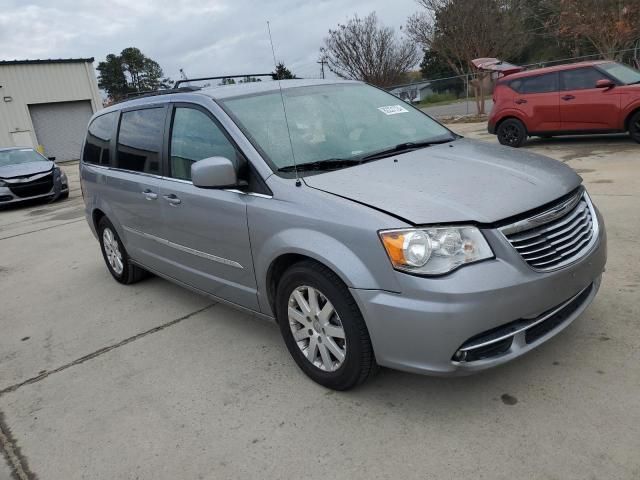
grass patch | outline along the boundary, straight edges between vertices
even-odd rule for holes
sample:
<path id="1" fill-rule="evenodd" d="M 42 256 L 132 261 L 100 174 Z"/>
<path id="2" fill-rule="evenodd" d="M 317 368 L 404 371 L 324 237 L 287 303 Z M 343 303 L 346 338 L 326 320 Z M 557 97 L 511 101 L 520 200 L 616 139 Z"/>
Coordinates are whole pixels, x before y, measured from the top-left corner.
<path id="1" fill-rule="evenodd" d="M 417 105 L 422 106 L 428 106 L 441 105 L 453 103 L 459 101 L 458 97 L 454 94 L 450 93 L 445 93 L 441 94 L 433 94 L 421 100 Z"/>

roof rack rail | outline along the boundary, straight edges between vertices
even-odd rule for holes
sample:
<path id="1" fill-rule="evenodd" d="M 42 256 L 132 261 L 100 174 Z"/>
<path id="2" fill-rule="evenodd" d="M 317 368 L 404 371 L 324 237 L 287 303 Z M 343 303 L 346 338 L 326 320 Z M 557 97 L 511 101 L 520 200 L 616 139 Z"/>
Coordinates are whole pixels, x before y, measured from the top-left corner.
<path id="1" fill-rule="evenodd" d="M 176 88 L 175 86 L 172 88 L 156 90 L 152 90 L 133 92 L 126 94 L 127 99 L 135 97 L 153 96 L 158 95 L 162 95 L 176 93 L 199 90 L 202 88 L 200 87 L 188 86 Z"/>
<path id="2" fill-rule="evenodd" d="M 261 74 L 251 74 L 231 75 L 217 76 L 194 78 L 186 79 L 182 79 L 175 82 L 174 88 L 178 88 L 180 84 L 199 81 L 212 80 L 219 80 L 233 78 L 258 77 L 271 77 L 274 75 L 271 73 L 263 73 Z"/>

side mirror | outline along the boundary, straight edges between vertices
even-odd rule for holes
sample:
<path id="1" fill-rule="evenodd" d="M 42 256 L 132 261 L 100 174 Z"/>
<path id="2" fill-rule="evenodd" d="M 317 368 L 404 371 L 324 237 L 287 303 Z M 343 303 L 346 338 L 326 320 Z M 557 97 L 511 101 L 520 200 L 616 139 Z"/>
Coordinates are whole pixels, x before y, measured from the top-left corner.
<path id="1" fill-rule="evenodd" d="M 202 188 L 218 188 L 233 187 L 237 185 L 237 173 L 234 165 L 231 160 L 224 157 L 211 157 L 196 162 L 191 165 L 191 175 L 194 186 Z"/>
<path id="2" fill-rule="evenodd" d="M 47 157 L 48 159 L 49 160 L 53 162 L 57 161 L 56 160 L 56 157 L 52 156 L 54 157 Z"/>
<path id="3" fill-rule="evenodd" d="M 611 88 L 615 87 L 615 83 L 612 80 L 608 79 L 601 79 L 596 82 L 596 88 L 610 89 Z"/>

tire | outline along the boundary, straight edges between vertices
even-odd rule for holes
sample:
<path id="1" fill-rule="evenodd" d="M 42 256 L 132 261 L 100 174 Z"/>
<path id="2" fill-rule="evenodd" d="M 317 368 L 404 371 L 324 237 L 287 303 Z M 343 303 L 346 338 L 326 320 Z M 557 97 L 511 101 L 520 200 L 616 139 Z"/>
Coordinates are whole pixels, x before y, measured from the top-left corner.
<path id="1" fill-rule="evenodd" d="M 63 200 L 68 198 L 69 196 L 69 191 L 62 193 L 59 197 L 60 200 Z"/>
<path id="2" fill-rule="evenodd" d="M 629 122 L 629 132 L 632 139 L 640 144 L 640 111 L 637 111 L 631 118 Z"/>
<path id="3" fill-rule="evenodd" d="M 112 224 L 106 217 L 102 217 L 98 223 L 98 236 L 103 257 L 108 270 L 116 281 L 123 284 L 132 284 L 146 277 L 147 273 L 145 270 L 131 263 L 128 255 L 115 229 Z M 115 260 L 116 258 L 120 261 Z"/>
<path id="4" fill-rule="evenodd" d="M 521 147 L 525 142 L 527 138 L 527 132 L 523 123 L 519 120 L 511 118 L 502 122 L 499 126 L 496 133 L 500 144 L 516 148 Z"/>
<path id="5" fill-rule="evenodd" d="M 276 291 L 276 314 L 282 335 L 289 352 L 302 371 L 315 382 L 328 388 L 336 390 L 348 390 L 364 382 L 377 368 L 368 330 L 358 306 L 346 286 L 335 273 L 322 265 L 312 261 L 302 261 L 290 267 L 281 277 Z M 306 312 L 298 300 L 302 296 L 310 310 Z M 316 295 L 316 309 L 310 295 Z M 290 316 L 290 306 L 296 313 Z M 294 328 L 299 336 L 294 338 Z M 343 353 L 342 361 L 337 353 Z"/>

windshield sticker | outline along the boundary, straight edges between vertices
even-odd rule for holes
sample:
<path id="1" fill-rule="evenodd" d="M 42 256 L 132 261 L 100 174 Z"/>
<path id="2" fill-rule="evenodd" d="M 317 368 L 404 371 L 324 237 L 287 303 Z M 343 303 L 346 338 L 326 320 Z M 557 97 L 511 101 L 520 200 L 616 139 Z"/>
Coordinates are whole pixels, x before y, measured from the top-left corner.
<path id="1" fill-rule="evenodd" d="M 402 113 L 408 113 L 408 110 L 403 107 L 400 105 L 392 105 L 390 106 L 386 106 L 378 107 L 378 109 L 386 115 L 392 115 Z"/>

